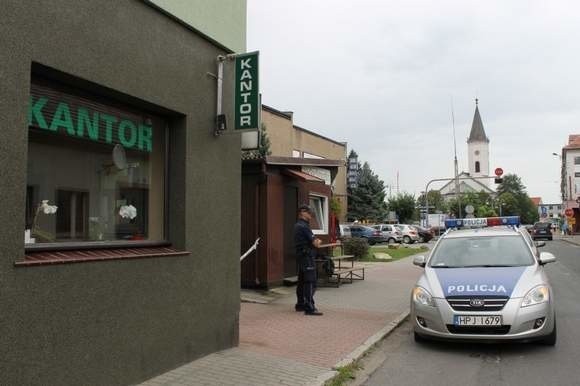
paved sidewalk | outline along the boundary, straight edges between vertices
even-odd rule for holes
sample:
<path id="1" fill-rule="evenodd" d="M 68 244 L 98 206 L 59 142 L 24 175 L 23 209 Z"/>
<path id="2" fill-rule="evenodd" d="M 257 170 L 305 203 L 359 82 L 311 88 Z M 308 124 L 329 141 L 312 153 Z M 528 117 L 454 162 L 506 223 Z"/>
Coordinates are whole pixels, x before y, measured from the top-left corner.
<path id="1" fill-rule="evenodd" d="M 568 235 L 564 236 L 560 235 L 554 235 L 554 239 L 556 239 L 560 240 L 580 246 L 580 235 Z"/>
<path id="2" fill-rule="evenodd" d="M 184 385 L 320 385 L 337 374 L 334 368 L 350 363 L 387 334 L 408 316 L 408 305 L 411 288 L 421 273 L 421 269 L 412 265 L 412 256 L 398 261 L 386 263 L 366 263 L 365 280 L 343 285 L 338 288 L 319 288 L 315 296 L 318 308 L 324 312 L 324 316 L 306 316 L 302 313 L 294 311 L 295 287 L 280 288 L 265 295 L 243 291 L 242 297 L 254 301 L 241 303 L 240 322 L 240 343 L 239 347 L 212 354 L 145 382 L 141 386 Z"/>

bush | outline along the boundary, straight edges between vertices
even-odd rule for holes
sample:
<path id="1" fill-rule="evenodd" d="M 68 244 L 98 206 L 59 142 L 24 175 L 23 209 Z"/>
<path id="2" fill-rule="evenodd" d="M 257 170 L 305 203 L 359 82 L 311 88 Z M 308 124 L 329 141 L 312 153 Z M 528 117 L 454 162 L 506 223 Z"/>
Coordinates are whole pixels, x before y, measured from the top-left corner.
<path id="1" fill-rule="evenodd" d="M 360 238 L 351 238 L 343 240 L 344 249 L 344 253 L 348 255 L 354 255 L 356 259 L 360 259 L 365 256 L 366 256 L 369 250 L 369 245 L 366 239 Z"/>

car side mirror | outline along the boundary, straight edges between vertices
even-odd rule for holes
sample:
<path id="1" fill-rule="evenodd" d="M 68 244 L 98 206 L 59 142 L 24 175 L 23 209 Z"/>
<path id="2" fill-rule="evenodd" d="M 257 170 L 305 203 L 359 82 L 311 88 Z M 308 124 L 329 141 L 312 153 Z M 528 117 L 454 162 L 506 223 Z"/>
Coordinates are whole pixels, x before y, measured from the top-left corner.
<path id="1" fill-rule="evenodd" d="M 425 267 L 426 263 L 426 259 L 424 255 L 418 255 L 420 256 L 415 256 L 413 260 L 413 264 L 421 267 Z"/>
<path id="2" fill-rule="evenodd" d="M 556 261 L 556 257 L 551 253 L 547 252 L 541 252 L 539 258 L 539 262 L 542 266 L 543 265 L 554 262 Z"/>
<path id="3" fill-rule="evenodd" d="M 546 243 L 545 241 L 537 241 L 536 240 L 535 245 L 538 248 L 543 247 L 547 244 Z"/>

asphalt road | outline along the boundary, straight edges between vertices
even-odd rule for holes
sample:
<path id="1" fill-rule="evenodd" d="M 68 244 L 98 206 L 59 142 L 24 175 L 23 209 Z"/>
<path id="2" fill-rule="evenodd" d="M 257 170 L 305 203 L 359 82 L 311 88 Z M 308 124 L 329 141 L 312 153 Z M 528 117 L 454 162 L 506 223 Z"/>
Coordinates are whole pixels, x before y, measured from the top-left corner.
<path id="1" fill-rule="evenodd" d="M 363 362 L 364 369 L 357 375 L 358 383 L 366 379 L 365 385 L 430 385 L 459 386 L 484 385 L 502 386 L 527 385 L 580 385 L 580 247 L 556 240 L 548 243 L 544 250 L 554 253 L 559 260 L 555 263 L 548 265 L 546 269 L 555 293 L 558 328 L 558 341 L 556 347 L 548 347 L 533 343 L 521 344 L 470 344 L 431 342 L 419 344 L 414 342 L 409 322 L 405 323 L 380 344 Z"/>

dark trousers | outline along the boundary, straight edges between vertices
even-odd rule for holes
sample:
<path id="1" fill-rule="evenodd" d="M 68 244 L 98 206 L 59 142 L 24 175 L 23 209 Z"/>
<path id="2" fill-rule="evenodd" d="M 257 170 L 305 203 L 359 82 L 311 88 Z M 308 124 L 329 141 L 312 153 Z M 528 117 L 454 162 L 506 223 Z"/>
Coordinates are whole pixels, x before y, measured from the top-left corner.
<path id="1" fill-rule="evenodd" d="M 316 310 L 314 299 L 313 297 L 316 289 L 316 266 L 312 267 L 299 267 L 298 272 L 298 282 L 296 290 L 296 294 L 297 298 L 296 307 L 299 308 L 303 308 L 307 312 L 311 312 Z"/>

